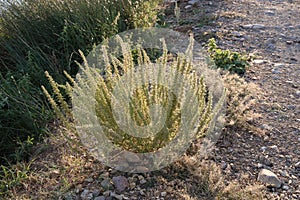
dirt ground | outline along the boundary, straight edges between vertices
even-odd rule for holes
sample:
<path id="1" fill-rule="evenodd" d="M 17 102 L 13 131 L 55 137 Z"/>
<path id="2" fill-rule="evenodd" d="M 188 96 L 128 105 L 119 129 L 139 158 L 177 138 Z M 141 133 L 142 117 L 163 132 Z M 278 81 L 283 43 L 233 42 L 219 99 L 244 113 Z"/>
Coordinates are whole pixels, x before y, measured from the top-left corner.
<path id="1" fill-rule="evenodd" d="M 211 37 L 215 37 L 219 46 L 223 49 L 229 49 L 234 51 L 250 53 L 256 55 L 253 65 L 246 74 L 246 79 L 259 85 L 263 93 L 258 99 L 258 103 L 255 108 L 256 112 L 261 113 L 262 117 L 254 124 L 263 130 L 264 134 L 257 134 L 250 131 L 236 130 L 231 130 L 219 140 L 217 147 L 212 158 L 222 167 L 227 180 L 238 181 L 242 174 L 247 174 L 249 183 L 256 184 L 257 175 L 263 167 L 275 173 L 283 181 L 283 185 L 280 189 L 268 188 L 266 199 L 300 199 L 300 172 L 299 168 L 300 154 L 300 79 L 300 0 L 277 0 L 273 1 L 265 0 L 217 0 L 215 1 L 200 1 L 192 6 L 186 1 L 180 1 L 181 15 L 179 25 L 169 10 L 168 19 L 174 29 L 182 32 L 193 31 L 198 42 L 204 42 Z"/>

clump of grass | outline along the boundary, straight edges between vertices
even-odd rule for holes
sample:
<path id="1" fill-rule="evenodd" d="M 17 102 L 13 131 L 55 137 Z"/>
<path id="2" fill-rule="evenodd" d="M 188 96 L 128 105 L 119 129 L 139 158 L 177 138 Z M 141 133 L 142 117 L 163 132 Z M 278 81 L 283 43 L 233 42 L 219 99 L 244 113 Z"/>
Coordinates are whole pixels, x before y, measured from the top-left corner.
<path id="1" fill-rule="evenodd" d="M 7 159 L 11 162 L 18 162 L 27 157 L 30 153 L 30 148 L 34 142 L 40 139 L 42 134 L 46 132 L 46 123 L 51 119 L 52 115 L 45 104 L 43 102 L 42 96 L 39 89 L 35 88 L 28 75 L 24 75 L 13 73 L 7 73 L 5 77 L 0 74 L 0 133 L 1 137 L 0 144 L 0 164 L 5 164 Z"/>
<path id="2" fill-rule="evenodd" d="M 179 193 L 182 197 L 182 198 L 190 200 L 207 199 L 211 199 L 224 200 L 226 199 L 239 200 L 249 199 L 254 200 L 260 200 L 264 199 L 264 194 L 263 185 L 250 185 L 242 186 L 241 182 L 246 181 L 247 183 L 247 176 L 242 176 L 240 182 L 232 182 L 226 185 L 225 182 L 225 178 L 220 168 L 214 162 L 202 160 L 202 161 L 195 157 L 189 157 L 185 156 L 179 161 L 174 164 L 176 166 L 176 170 L 180 170 L 189 179 L 188 183 L 184 182 L 180 184 L 185 184 L 185 191 Z"/>
<path id="3" fill-rule="evenodd" d="M 262 116 L 254 111 L 253 107 L 257 100 L 257 98 L 260 93 L 260 88 L 255 84 L 247 81 L 241 77 L 236 74 L 231 74 L 227 73 L 223 76 L 224 81 L 224 85 L 228 92 L 226 100 L 226 122 L 227 126 L 231 126 L 247 128 L 254 128 L 250 123 Z"/>

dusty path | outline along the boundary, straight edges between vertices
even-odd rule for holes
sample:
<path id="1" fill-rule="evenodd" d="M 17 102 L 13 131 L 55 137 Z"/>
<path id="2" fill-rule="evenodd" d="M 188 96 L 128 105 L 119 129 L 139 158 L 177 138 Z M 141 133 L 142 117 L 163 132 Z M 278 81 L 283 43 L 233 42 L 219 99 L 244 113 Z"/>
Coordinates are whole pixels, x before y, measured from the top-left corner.
<path id="1" fill-rule="evenodd" d="M 265 135 L 260 135 L 242 131 L 233 131 L 222 138 L 217 145 L 214 158 L 223 168 L 228 180 L 239 180 L 243 174 L 249 176 L 249 182 L 255 184 L 259 172 L 264 168 L 271 170 L 280 178 L 283 184 L 280 189 L 270 188 L 267 197 L 269 199 L 300 199 L 300 98 L 300 0 L 223 0 L 215 1 L 202 1 L 190 7 L 187 2 L 181 2 L 180 6 L 182 12 L 181 19 L 184 23 L 179 26 L 174 25 L 176 30 L 183 31 L 192 30 L 195 34 L 198 41 L 203 41 L 212 36 L 216 37 L 218 43 L 221 48 L 242 52 L 253 53 L 258 56 L 245 78 L 259 85 L 264 93 L 260 98 L 256 110 L 263 115 L 258 122 L 258 126 L 264 129 Z M 205 18 L 207 23 L 202 24 Z"/>

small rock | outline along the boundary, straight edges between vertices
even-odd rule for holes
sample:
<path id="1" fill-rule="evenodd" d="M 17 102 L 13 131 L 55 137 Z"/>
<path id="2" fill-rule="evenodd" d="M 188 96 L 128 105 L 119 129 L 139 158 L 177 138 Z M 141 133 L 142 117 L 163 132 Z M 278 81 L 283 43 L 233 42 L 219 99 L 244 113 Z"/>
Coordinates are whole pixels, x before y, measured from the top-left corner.
<path id="1" fill-rule="evenodd" d="M 123 200 L 123 195 L 119 195 L 114 193 L 109 194 L 112 196 L 110 197 L 113 197 L 118 200 Z"/>
<path id="2" fill-rule="evenodd" d="M 138 177 L 140 184 L 144 184 L 147 183 L 147 182 L 143 176 L 139 175 Z"/>
<path id="3" fill-rule="evenodd" d="M 117 192 L 121 192 L 120 193 L 124 191 L 129 185 L 127 178 L 123 176 L 116 176 L 118 177 L 113 177 L 112 181 L 113 181 L 114 184 L 117 191 Z"/>
<path id="4" fill-rule="evenodd" d="M 275 145 L 271 146 L 269 146 L 269 148 L 277 152 L 278 154 L 279 152 L 279 148 Z"/>
<path id="5" fill-rule="evenodd" d="M 279 170 L 280 175 L 284 177 L 288 177 L 288 174 L 286 170 L 282 171 L 283 170 Z"/>
<path id="6" fill-rule="evenodd" d="M 103 196 L 99 196 L 95 198 L 93 199 L 95 200 L 105 200 L 107 199 Z"/>
<path id="7" fill-rule="evenodd" d="M 86 181 L 84 182 L 92 183 L 93 182 L 93 178 L 88 178 L 84 180 Z"/>
<path id="8" fill-rule="evenodd" d="M 192 0 L 188 1 L 189 6 L 190 5 L 194 5 L 199 3 L 201 1 L 199 0 Z"/>
<path id="9" fill-rule="evenodd" d="M 282 189 L 287 191 L 288 189 L 289 191 L 289 186 L 285 185 L 281 187 L 283 188 Z"/>
<path id="10" fill-rule="evenodd" d="M 271 187 L 280 188 L 281 186 L 281 182 L 278 177 L 274 173 L 269 170 L 266 169 L 262 169 L 259 174 L 257 180 L 262 182 L 263 183 L 267 184 L 273 186 Z"/>
<path id="11" fill-rule="evenodd" d="M 298 142 L 300 142 L 300 138 L 298 138 Z M 299 92 L 300 92 L 300 91 L 299 90 Z"/>
<path id="12" fill-rule="evenodd" d="M 161 192 L 161 196 L 164 197 L 167 195 L 167 192 Z"/>
<path id="13" fill-rule="evenodd" d="M 103 188 L 103 189 L 108 190 L 113 188 L 111 181 L 109 178 L 104 179 L 101 183 L 100 183 Z"/>
<path id="14" fill-rule="evenodd" d="M 266 130 L 271 131 L 273 128 L 270 126 L 266 124 L 262 124 L 261 127 L 262 128 Z"/>
<path id="15" fill-rule="evenodd" d="M 144 173 L 149 172 L 149 169 L 147 167 L 141 166 L 137 166 L 136 168 L 136 172 L 140 173 Z"/>
<path id="16" fill-rule="evenodd" d="M 287 44 L 290 45 L 294 42 L 292 41 L 286 41 Z"/>
<path id="17" fill-rule="evenodd" d="M 94 197 L 96 197 L 100 195 L 100 190 L 93 190 L 92 194 L 93 194 Z"/>
<path id="18" fill-rule="evenodd" d="M 251 27 L 254 29 L 261 29 L 265 28 L 265 25 L 261 24 L 255 24 Z"/>
<path id="19" fill-rule="evenodd" d="M 272 73 L 275 74 L 280 74 L 281 73 L 279 69 L 277 68 L 273 69 L 272 68 Z"/>
<path id="20" fill-rule="evenodd" d="M 260 148 L 263 152 L 268 148 L 264 146 Z"/>
<path id="21" fill-rule="evenodd" d="M 267 15 L 271 16 L 275 15 L 275 12 L 270 10 L 266 10 L 265 13 Z"/>
<path id="22" fill-rule="evenodd" d="M 263 168 L 263 164 L 259 163 L 257 165 L 258 168 Z"/>
<path id="23" fill-rule="evenodd" d="M 186 9 L 192 8 L 192 5 L 189 5 L 185 6 L 185 10 Z"/>
<path id="24" fill-rule="evenodd" d="M 227 168 L 227 163 L 223 161 L 221 163 L 221 169 L 224 170 Z"/>
<path id="25" fill-rule="evenodd" d="M 80 196 L 82 200 L 89 200 L 93 199 L 93 192 L 92 194 L 89 190 L 85 189 L 81 194 Z"/>
<path id="26" fill-rule="evenodd" d="M 253 60 L 253 63 L 256 64 L 262 64 L 268 62 L 266 60 L 262 60 L 256 59 L 258 60 Z"/>
<path id="27" fill-rule="evenodd" d="M 252 24 L 248 24 L 246 25 L 242 25 L 242 28 L 246 29 L 250 29 L 254 26 Z"/>
<path id="28" fill-rule="evenodd" d="M 300 91 L 296 91 L 295 95 L 298 97 L 300 97 Z"/>
<path id="29" fill-rule="evenodd" d="M 294 165 L 295 167 L 296 168 L 300 168 L 300 162 L 298 162 Z"/>
<path id="30" fill-rule="evenodd" d="M 242 37 L 244 35 L 242 34 L 241 33 L 237 31 L 233 31 L 231 34 L 234 36 L 238 37 Z"/>
<path id="31" fill-rule="evenodd" d="M 141 181 L 140 179 L 140 184 L 144 184 L 148 182 L 144 179 L 142 179 Z"/>

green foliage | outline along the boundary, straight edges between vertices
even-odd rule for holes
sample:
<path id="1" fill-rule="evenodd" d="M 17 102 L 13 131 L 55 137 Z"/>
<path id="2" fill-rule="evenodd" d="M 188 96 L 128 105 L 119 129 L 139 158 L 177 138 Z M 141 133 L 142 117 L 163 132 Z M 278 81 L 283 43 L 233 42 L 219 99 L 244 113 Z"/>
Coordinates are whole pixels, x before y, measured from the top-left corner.
<path id="1" fill-rule="evenodd" d="M 9 195 L 8 193 L 14 188 L 15 188 L 21 185 L 21 182 L 29 176 L 27 175 L 30 169 L 30 163 L 29 165 L 25 164 L 17 164 L 19 165 L 7 166 L 9 167 L 2 165 L 0 166 L 1 170 L 0 171 L 0 195 L 2 196 Z"/>
<path id="2" fill-rule="evenodd" d="M 49 119 L 51 115 L 43 103 L 42 96 L 39 90 L 32 84 L 28 75 L 23 75 L 8 73 L 6 77 L 0 76 L 0 131 L 1 135 L 0 148 L 0 157 L 7 156 L 10 160 L 17 161 L 22 160 L 22 157 L 28 153 L 28 148 L 32 137 L 38 139 L 40 134 L 45 130 L 46 123 Z M 1 163 L 5 162 L 1 159 Z"/>
<path id="3" fill-rule="evenodd" d="M 40 87 L 42 85 L 49 89 L 50 85 L 47 79 L 44 75 L 44 71 L 48 71 L 60 85 L 67 80 L 62 72 L 67 71 L 73 78 L 79 69 L 75 61 L 82 62 L 82 57 L 77 53 L 80 48 L 86 55 L 94 45 L 115 34 L 135 27 L 152 26 L 156 21 L 157 6 L 160 1 L 126 0 L 121 1 L 115 0 L 26 0 L 8 0 L 0 2 L 0 104 L 1 108 L 0 113 L 0 157 L 4 156 L 16 161 L 22 157 L 22 153 L 30 146 L 27 142 L 28 137 L 38 140 L 52 116 L 51 111 Z"/>
<path id="4" fill-rule="evenodd" d="M 208 51 L 211 58 L 214 62 L 217 68 L 220 68 L 237 74 L 242 75 L 246 72 L 246 69 L 249 65 L 249 61 L 252 59 L 249 57 L 240 55 L 239 53 L 230 51 L 231 50 L 223 50 L 217 47 L 214 37 L 208 41 Z"/>

